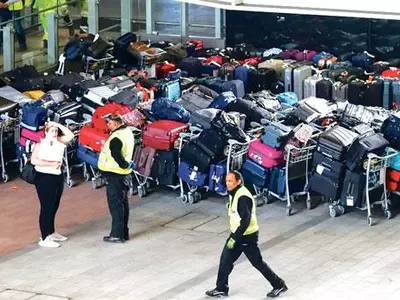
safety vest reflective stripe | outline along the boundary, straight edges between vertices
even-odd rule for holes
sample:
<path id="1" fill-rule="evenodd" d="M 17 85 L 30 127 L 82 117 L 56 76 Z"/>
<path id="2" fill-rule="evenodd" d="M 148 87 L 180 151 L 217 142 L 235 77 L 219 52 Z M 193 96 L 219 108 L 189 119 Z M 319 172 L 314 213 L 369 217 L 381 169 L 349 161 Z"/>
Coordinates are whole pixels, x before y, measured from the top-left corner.
<path id="1" fill-rule="evenodd" d="M 118 138 L 122 143 L 122 147 L 121 151 L 122 155 L 127 162 L 129 162 L 132 160 L 134 151 L 134 139 L 132 131 L 128 128 L 123 128 L 125 129 L 120 129 L 114 132 L 108 139 L 104 145 L 101 152 L 99 156 L 98 168 L 103 171 L 110 172 L 123 175 L 128 175 L 133 171 L 130 169 L 122 169 L 114 159 L 111 154 L 110 141 L 114 138 Z"/>
<path id="2" fill-rule="evenodd" d="M 258 231 L 259 227 L 257 222 L 256 211 L 256 203 L 252 195 L 246 187 L 243 186 L 238 189 L 233 198 L 230 202 L 228 213 L 230 221 L 230 229 L 232 233 L 235 233 L 237 229 L 240 225 L 241 220 L 240 216 L 238 212 L 238 201 L 241 196 L 246 196 L 251 199 L 253 203 L 251 215 L 251 219 L 248 227 L 244 233 L 244 235 L 249 235 L 254 233 Z"/>

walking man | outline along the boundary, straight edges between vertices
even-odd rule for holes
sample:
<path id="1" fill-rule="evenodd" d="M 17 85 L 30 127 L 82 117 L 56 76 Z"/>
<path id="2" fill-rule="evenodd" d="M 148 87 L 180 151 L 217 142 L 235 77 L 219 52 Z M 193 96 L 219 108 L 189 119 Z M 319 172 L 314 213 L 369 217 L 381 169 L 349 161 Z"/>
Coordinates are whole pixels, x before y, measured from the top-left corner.
<path id="1" fill-rule="evenodd" d="M 225 245 L 221 255 L 217 280 L 215 289 L 205 292 L 208 297 L 218 297 L 228 296 L 229 289 L 228 282 L 228 278 L 233 269 L 235 261 L 240 257 L 243 251 L 253 266 L 269 281 L 273 288 L 267 295 L 267 297 L 276 297 L 289 289 L 283 280 L 277 276 L 263 260 L 258 244 L 258 234 L 259 228 L 256 215 L 256 202 L 252 195 L 246 187 L 244 187 L 242 175 L 238 171 L 228 172 L 226 179 L 226 183 L 230 198 L 228 212 L 231 233 Z"/>
<path id="2" fill-rule="evenodd" d="M 129 239 L 129 230 L 128 226 L 129 216 L 129 209 L 128 194 L 130 185 L 131 175 L 134 164 L 132 161 L 134 150 L 134 137 L 132 131 L 124 125 L 124 121 L 120 115 L 111 115 L 107 121 L 107 125 L 112 134 L 106 141 L 99 156 L 98 168 L 103 172 L 107 182 L 106 190 L 109 209 L 112 219 L 111 231 L 109 235 L 104 237 L 102 241 L 116 243 L 123 243 Z"/>

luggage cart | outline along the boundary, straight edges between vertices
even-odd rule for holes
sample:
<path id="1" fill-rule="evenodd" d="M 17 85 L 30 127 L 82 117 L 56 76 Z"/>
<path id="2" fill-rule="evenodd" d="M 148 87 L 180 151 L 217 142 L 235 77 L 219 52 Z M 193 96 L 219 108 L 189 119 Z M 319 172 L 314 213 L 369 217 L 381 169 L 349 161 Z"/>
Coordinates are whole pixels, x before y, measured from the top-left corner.
<path id="1" fill-rule="evenodd" d="M 391 152 L 384 156 L 379 156 L 373 153 L 369 153 L 366 160 L 364 162 L 363 167 L 365 171 L 366 182 L 365 187 L 365 206 L 356 209 L 363 211 L 367 210 L 367 222 L 369 226 L 374 225 L 371 209 L 376 205 L 381 205 L 385 218 L 389 220 L 392 218 L 392 214 L 390 206 L 390 201 L 386 186 L 386 171 L 388 164 L 388 160 L 398 154 L 398 152 Z M 333 201 L 329 207 L 331 217 L 336 217 L 337 215 L 341 215 L 345 213 L 345 209 L 340 200 Z M 381 198 L 374 202 L 370 197 L 370 192 L 380 187 L 383 186 L 383 192 Z M 379 179 L 375 180 L 378 175 Z"/>
<path id="2" fill-rule="evenodd" d="M 9 159 L 6 155 L 4 148 L 6 138 L 9 137 L 14 140 L 14 145 L 18 144 L 19 139 L 20 129 L 19 122 L 19 118 L 13 118 L 5 114 L 0 116 L 0 154 L 1 166 L 0 164 L 1 172 L 1 178 L 4 183 L 8 182 L 9 178 L 7 171 L 7 165 L 10 163 L 17 163 L 19 162 L 17 158 Z"/>
<path id="3" fill-rule="evenodd" d="M 298 148 L 292 145 L 286 145 L 285 150 L 285 159 L 286 163 L 284 168 L 285 172 L 285 195 L 280 195 L 270 190 L 263 191 L 263 194 L 267 193 L 267 197 L 268 201 L 270 196 L 278 199 L 287 202 L 286 208 L 286 212 L 287 216 L 292 216 L 292 203 L 295 202 L 296 198 L 300 196 L 306 195 L 306 206 L 309 211 L 311 208 L 311 198 L 308 189 L 309 165 L 309 161 L 312 159 L 313 153 L 317 145 L 317 144 L 312 137 L 305 146 L 301 148 Z M 289 171 L 295 164 L 305 163 L 305 173 L 304 175 L 305 179 L 305 183 L 303 191 L 292 193 L 290 191 L 289 181 L 291 180 L 290 176 Z"/>
<path id="4" fill-rule="evenodd" d="M 113 59 L 114 61 L 114 56 L 110 55 L 112 54 L 107 53 L 105 57 L 100 59 L 96 59 L 92 57 L 88 56 L 84 56 L 83 58 L 85 66 L 85 73 L 93 75 L 96 80 L 102 77 L 103 75 L 104 70 L 108 69 L 110 66 Z"/>
<path id="5" fill-rule="evenodd" d="M 236 170 L 240 170 L 243 162 L 243 158 L 248 152 L 249 143 L 241 143 L 231 139 L 228 141 L 228 145 L 224 148 L 224 153 L 226 157 L 226 171 Z M 194 204 L 202 200 L 202 195 L 200 191 L 199 193 L 199 188 L 204 188 L 207 193 L 209 190 L 209 185 L 202 186 L 198 186 L 190 184 L 185 182 L 179 177 L 179 183 L 180 193 L 179 198 L 182 203 L 187 204 L 187 203 Z M 190 127 L 188 133 L 181 133 L 179 143 L 179 152 L 181 151 L 185 143 L 197 138 L 203 129 L 195 127 Z M 228 194 L 226 193 L 216 193 L 222 196 L 226 196 Z M 188 193 L 185 190 L 185 186 L 187 186 Z M 179 157 L 179 164 L 181 163 L 181 159 Z"/>

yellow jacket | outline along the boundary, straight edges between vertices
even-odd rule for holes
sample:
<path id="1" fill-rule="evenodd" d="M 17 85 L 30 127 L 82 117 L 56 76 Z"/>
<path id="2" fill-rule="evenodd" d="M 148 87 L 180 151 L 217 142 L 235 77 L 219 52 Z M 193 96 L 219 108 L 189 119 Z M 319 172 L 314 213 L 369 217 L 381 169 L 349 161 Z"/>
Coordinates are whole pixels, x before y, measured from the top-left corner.
<path id="1" fill-rule="evenodd" d="M 26 8 L 27 7 L 31 6 L 32 2 L 32 0 L 27 0 L 23 1 L 18 1 L 9 5 L 9 7 L 8 7 L 10 11 L 16 11 L 23 10 L 25 6 Z M 24 4 L 25 2 L 25 5 Z"/>

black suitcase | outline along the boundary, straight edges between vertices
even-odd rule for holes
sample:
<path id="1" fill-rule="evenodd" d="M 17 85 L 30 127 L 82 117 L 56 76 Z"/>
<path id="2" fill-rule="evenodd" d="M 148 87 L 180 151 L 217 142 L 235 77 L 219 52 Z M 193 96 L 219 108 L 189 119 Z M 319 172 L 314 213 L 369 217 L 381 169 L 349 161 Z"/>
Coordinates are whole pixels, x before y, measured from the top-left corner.
<path id="1" fill-rule="evenodd" d="M 348 102 L 357 105 L 363 105 L 362 100 L 362 96 L 364 88 L 364 82 L 360 81 L 353 81 L 348 84 Z"/>
<path id="2" fill-rule="evenodd" d="M 225 137 L 221 135 L 216 131 L 212 129 L 207 129 L 202 131 L 202 132 L 199 136 L 195 141 L 196 144 L 206 153 L 211 157 L 220 158 L 223 156 L 224 148 L 227 144 Z"/>
<path id="3" fill-rule="evenodd" d="M 314 170 L 317 170 L 321 175 L 331 179 L 335 181 L 335 180 L 338 181 L 342 176 L 344 172 L 345 166 L 342 162 L 339 162 L 322 154 L 317 151 L 315 151 L 313 157 L 312 165 Z"/>
<path id="4" fill-rule="evenodd" d="M 39 73 L 34 66 L 30 65 L 26 65 L 22 67 L 18 67 L 10 71 L 5 72 L 1 74 L 0 75 L 0 84 L 1 86 L 5 86 L 10 84 L 15 81 L 20 80 L 40 77 Z"/>
<path id="5" fill-rule="evenodd" d="M 68 95 L 71 95 L 72 88 L 75 84 L 79 83 L 84 80 L 84 78 L 78 74 L 73 72 L 62 76 L 58 76 L 53 78 L 52 81 L 52 89 L 59 89 L 63 92 Z"/>
<path id="6" fill-rule="evenodd" d="M 231 102 L 228 106 L 227 111 L 229 112 L 233 111 L 241 113 L 246 115 L 246 121 L 245 128 L 249 128 L 251 122 L 254 122 L 261 123 L 261 120 L 264 119 L 271 120 L 272 116 L 272 114 L 267 110 L 259 106 L 254 102 L 249 100 L 239 98 L 235 101 Z"/>
<path id="7" fill-rule="evenodd" d="M 353 171 L 360 166 L 362 162 L 366 157 L 367 153 L 374 153 L 378 155 L 382 155 L 385 149 L 389 144 L 389 143 L 381 134 L 376 133 L 372 134 L 368 134 L 365 136 L 361 136 L 357 139 L 354 142 L 348 150 L 346 156 L 347 166 L 349 170 Z"/>
<path id="8" fill-rule="evenodd" d="M 206 173 L 208 172 L 210 167 L 212 163 L 216 161 L 216 157 L 211 157 L 206 153 L 202 150 L 198 144 L 194 142 L 187 142 L 183 147 L 180 153 L 180 156 L 181 160 L 187 163 L 192 167 L 197 167 L 199 172 Z"/>
<path id="9" fill-rule="evenodd" d="M 9 85 L 18 91 L 23 92 L 35 90 L 44 90 L 45 86 L 44 81 L 42 78 L 38 77 L 36 78 L 20 78 L 14 81 Z"/>
<path id="10" fill-rule="evenodd" d="M 383 107 L 383 82 L 381 81 L 373 81 L 375 82 L 367 83 L 365 84 L 364 91 L 362 99 L 362 105 L 366 106 L 379 107 Z"/>
<path id="11" fill-rule="evenodd" d="M 200 77 L 201 73 L 201 64 L 200 60 L 194 57 L 188 57 L 184 59 L 183 59 L 178 66 L 182 71 L 186 71 L 189 77 Z"/>
<path id="12" fill-rule="evenodd" d="M 194 126 L 199 127 L 203 129 L 210 129 L 211 127 L 211 123 L 214 118 L 220 111 L 219 109 L 209 108 L 205 109 L 203 109 L 196 111 L 192 113 L 190 118 L 189 123 Z"/>
<path id="13" fill-rule="evenodd" d="M 335 126 L 320 135 L 317 146 L 317 151 L 327 156 L 336 160 L 341 161 L 344 157 L 348 148 L 358 136 L 358 134 L 340 126 Z"/>
<path id="14" fill-rule="evenodd" d="M 316 97 L 328 100 L 332 100 L 333 87 L 333 83 L 332 80 L 328 79 L 323 79 L 316 83 Z"/>
<path id="15" fill-rule="evenodd" d="M 132 108 L 136 108 L 136 107 L 139 102 L 139 96 L 137 92 L 133 90 L 124 90 L 113 96 L 110 99 L 110 100 L 121 104 L 126 105 Z"/>
<path id="16" fill-rule="evenodd" d="M 258 70 L 250 69 L 249 72 L 248 85 L 251 87 L 249 88 L 251 92 L 258 92 L 264 90 L 270 90 L 273 85 L 277 82 L 278 76 L 277 71 L 273 69 L 269 69 L 264 68 L 260 69 L 256 69 Z"/>
<path id="17" fill-rule="evenodd" d="M 365 173 L 361 172 L 354 172 L 347 170 L 344 178 L 342 191 L 340 201 L 343 206 L 352 207 L 356 207 L 361 208 L 363 205 L 366 193 L 365 185 L 366 183 L 366 178 Z"/>
<path id="18" fill-rule="evenodd" d="M 309 185 L 310 189 L 311 190 L 333 200 L 335 200 L 339 198 L 341 191 L 341 187 L 338 180 L 333 180 L 328 177 L 319 174 L 318 172 L 314 171 L 311 176 L 309 181 Z"/>
<path id="19" fill-rule="evenodd" d="M 80 82 L 76 82 L 76 83 L 72 85 L 69 94 L 70 98 L 74 100 L 77 98 L 83 97 L 84 93 L 90 88 L 97 87 L 101 85 L 102 84 L 98 81 L 94 81 L 96 80 L 88 79 L 90 80 L 85 80 Z"/>
<path id="20" fill-rule="evenodd" d="M 176 185 L 178 182 L 177 172 L 178 168 L 178 150 L 172 150 L 170 151 L 156 151 L 153 162 L 151 171 L 151 175 L 153 179 L 157 180 L 159 185 Z"/>

